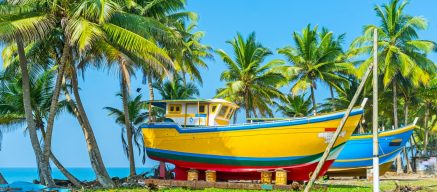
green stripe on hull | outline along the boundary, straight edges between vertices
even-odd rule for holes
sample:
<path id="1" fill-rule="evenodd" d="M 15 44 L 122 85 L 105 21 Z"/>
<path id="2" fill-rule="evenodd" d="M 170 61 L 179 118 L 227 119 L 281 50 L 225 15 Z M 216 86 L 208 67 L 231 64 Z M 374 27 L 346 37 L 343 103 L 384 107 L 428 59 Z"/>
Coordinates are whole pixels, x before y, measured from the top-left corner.
<path id="1" fill-rule="evenodd" d="M 148 156 L 160 158 L 164 159 L 168 159 L 181 161 L 188 162 L 200 163 L 213 164 L 230 165 L 235 166 L 290 166 L 302 164 L 312 162 L 320 158 L 323 154 L 323 152 L 321 153 L 303 157 L 298 159 L 288 160 L 274 160 L 270 161 L 244 160 L 230 159 L 210 158 L 187 155 L 172 154 L 159 152 L 155 151 L 151 151 L 147 151 Z M 344 144 L 344 143 L 337 146 L 331 150 L 331 154 L 335 152 L 338 148 Z"/>

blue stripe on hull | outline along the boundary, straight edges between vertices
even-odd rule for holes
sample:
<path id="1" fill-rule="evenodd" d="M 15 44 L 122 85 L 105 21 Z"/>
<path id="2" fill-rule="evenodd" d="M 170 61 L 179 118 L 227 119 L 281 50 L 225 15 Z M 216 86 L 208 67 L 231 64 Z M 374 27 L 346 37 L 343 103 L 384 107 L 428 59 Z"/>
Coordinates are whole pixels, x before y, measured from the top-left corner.
<path id="1" fill-rule="evenodd" d="M 372 159 L 373 155 L 372 138 L 361 139 L 351 140 L 347 141 L 344 148 L 331 167 L 332 169 L 353 168 L 367 167 L 372 166 L 373 162 Z M 380 164 L 383 164 L 394 160 L 394 159 L 401 151 L 408 141 L 412 134 L 413 130 L 410 130 L 405 132 L 394 135 L 386 136 L 379 138 L 379 148 Z M 403 139 L 399 146 L 390 146 L 390 142 L 396 139 Z"/>
<path id="2" fill-rule="evenodd" d="M 211 126 L 204 127 L 186 128 L 182 128 L 179 124 L 173 123 L 156 123 L 144 124 L 139 127 L 142 128 L 172 128 L 176 129 L 180 133 L 192 133 L 215 132 L 228 131 L 245 130 L 254 129 L 269 128 L 289 126 L 306 124 L 322 122 L 332 120 L 339 119 L 344 116 L 344 112 L 337 113 L 321 116 L 300 118 L 295 120 L 287 121 L 271 122 L 255 123 L 236 125 L 225 126 L 209 127 Z M 355 109 L 351 111 L 350 116 L 360 115 L 363 114 L 363 109 Z"/>

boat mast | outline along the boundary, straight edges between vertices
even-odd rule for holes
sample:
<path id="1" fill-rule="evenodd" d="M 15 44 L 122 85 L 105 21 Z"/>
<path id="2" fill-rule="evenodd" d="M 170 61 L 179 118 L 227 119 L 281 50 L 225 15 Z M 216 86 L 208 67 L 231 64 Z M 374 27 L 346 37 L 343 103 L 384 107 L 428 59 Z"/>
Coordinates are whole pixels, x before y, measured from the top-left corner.
<path id="1" fill-rule="evenodd" d="M 373 192 L 379 192 L 379 161 L 378 152 L 379 148 L 378 139 L 378 72 L 377 74 L 378 68 L 377 58 L 378 52 L 378 47 L 377 43 L 378 39 L 377 29 L 374 29 L 374 33 L 373 35 L 374 39 L 373 44 L 373 66 L 374 64 L 373 71 L 373 123 L 372 121 L 373 129 Z"/>

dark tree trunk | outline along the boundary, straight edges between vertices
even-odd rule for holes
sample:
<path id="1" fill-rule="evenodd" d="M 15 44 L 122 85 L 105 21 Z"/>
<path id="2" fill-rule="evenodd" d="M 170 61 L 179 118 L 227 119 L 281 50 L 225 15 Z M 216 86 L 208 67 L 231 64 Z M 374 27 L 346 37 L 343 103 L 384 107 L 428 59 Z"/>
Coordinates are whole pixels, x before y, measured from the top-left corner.
<path id="1" fill-rule="evenodd" d="M 129 176 L 134 176 L 136 175 L 135 164 L 133 146 L 133 140 L 132 142 L 133 134 L 132 127 L 131 125 L 129 112 L 128 101 L 129 95 L 128 84 L 129 80 L 128 71 L 124 62 L 125 61 L 120 62 L 121 66 L 121 70 L 122 76 L 121 82 L 122 96 L 123 103 L 124 117 L 126 129 L 128 150 L 129 164 L 130 172 Z"/>
<path id="2" fill-rule="evenodd" d="M 0 172 L 0 184 L 7 184 L 7 181 L 6 180 Z"/>
<path id="3" fill-rule="evenodd" d="M 76 69 L 72 66 L 72 77 L 71 81 L 73 93 L 76 100 L 76 106 L 69 98 L 69 104 L 73 111 L 81 127 L 84 134 L 87 145 L 90 161 L 98 182 L 105 188 L 111 188 L 115 187 L 114 183 L 110 177 L 107 171 L 103 162 L 99 148 L 97 143 L 95 137 L 93 130 L 87 116 L 80 97 Z"/>
<path id="4" fill-rule="evenodd" d="M 43 154 L 39 141 L 36 128 L 36 124 L 33 117 L 33 112 L 31 104 L 30 85 L 29 75 L 27 67 L 27 64 L 24 47 L 21 37 L 16 38 L 18 57 L 19 55 L 19 61 L 22 77 L 23 101 L 26 120 L 27 125 L 32 146 L 33 150 L 34 151 L 40 178 L 41 181 L 44 181 L 44 184 L 52 184 L 54 183 L 49 169 L 48 170 L 48 165 L 44 165 Z M 53 182 L 53 183 L 46 183 L 46 181 Z"/>
<path id="5" fill-rule="evenodd" d="M 315 117 L 317 114 L 317 106 L 315 98 L 314 88 L 314 84 L 312 81 L 311 88 L 311 95 L 313 106 L 313 113 Z"/>

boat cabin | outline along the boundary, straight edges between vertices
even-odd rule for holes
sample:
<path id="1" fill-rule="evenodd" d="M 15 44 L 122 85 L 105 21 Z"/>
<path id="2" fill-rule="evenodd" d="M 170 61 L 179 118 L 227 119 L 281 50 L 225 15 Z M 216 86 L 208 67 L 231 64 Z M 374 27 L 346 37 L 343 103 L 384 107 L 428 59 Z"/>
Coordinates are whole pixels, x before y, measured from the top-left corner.
<path id="1" fill-rule="evenodd" d="M 228 101 L 221 99 L 195 99 L 191 100 L 155 100 L 150 102 L 153 106 L 162 108 L 166 110 L 165 117 L 178 124 L 185 127 L 190 126 L 224 126 L 228 125 L 238 107 L 238 105 Z"/>

